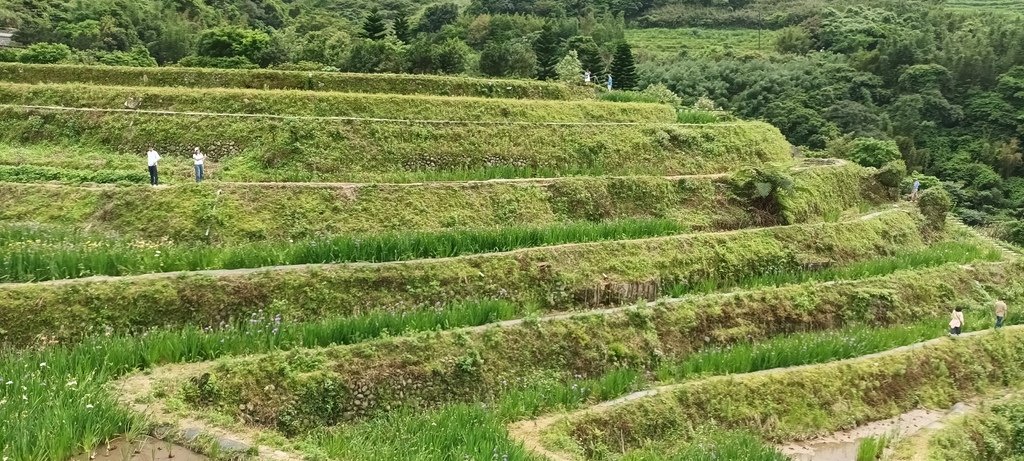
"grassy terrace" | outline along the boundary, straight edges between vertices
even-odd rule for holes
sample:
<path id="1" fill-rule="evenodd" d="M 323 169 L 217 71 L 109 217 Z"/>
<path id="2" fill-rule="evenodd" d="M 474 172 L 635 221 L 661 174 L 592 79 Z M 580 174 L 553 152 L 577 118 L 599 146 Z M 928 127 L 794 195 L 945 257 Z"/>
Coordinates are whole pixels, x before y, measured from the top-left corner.
<path id="1" fill-rule="evenodd" d="M 293 71 L 253 70 L 235 70 L 167 67 L 155 68 L 61 65 L 40 65 L 0 63 L 0 81 L 19 83 L 77 83 L 108 86 L 141 86 L 209 88 L 287 89 L 360 93 L 417 94 L 444 96 L 461 96 L 564 100 L 593 98 L 592 92 L 559 84 L 527 80 L 482 79 L 425 75 L 355 74 Z"/>
<path id="2" fill-rule="evenodd" d="M 18 386 L 0 388 L 0 397 L 13 404 L 0 407 L 0 442 L 15 459 L 36 459 L 43 453 L 71 454 L 83 448 L 87 451 L 112 434 L 143 432 L 144 424 L 113 401 L 113 396 L 102 389 L 105 382 L 135 368 L 180 361 L 208 360 L 215 357 L 359 341 L 387 332 L 473 325 L 518 315 L 517 309 L 503 303 L 474 303 L 447 309 L 447 313 L 396 317 L 389 313 L 369 319 L 333 320 L 310 324 L 278 323 L 267 313 L 239 328 L 207 333 L 199 329 L 156 331 L 140 338 L 99 338 L 74 346 L 57 347 L 40 352 L 7 353 L 0 358 L 0 377 L 16 376 Z M 943 300 L 977 300 L 987 290 L 999 291 L 1006 282 L 1019 279 L 1011 266 L 997 264 L 968 269 L 955 265 L 847 284 L 830 285 L 823 293 L 812 284 L 723 297 L 699 297 L 672 303 L 641 315 L 624 312 L 603 320 L 594 316 L 545 322 L 538 328 L 528 321 L 511 331 L 497 330 L 498 336 L 472 333 L 486 344 L 490 337 L 521 342 L 512 332 L 570 338 L 574 329 L 594 327 L 615 335 L 618 328 L 654 329 L 663 319 L 693 325 L 693 335 L 665 327 L 665 342 L 679 346 L 672 354 L 684 354 L 687 347 L 702 347 L 700 330 L 731 332 L 715 340 L 729 342 L 745 337 L 731 322 L 749 323 L 763 312 L 789 319 L 806 319 L 805 327 L 813 329 L 866 321 L 887 324 L 944 311 Z M 295 442 L 314 453 L 344 449 L 346 459 L 411 459 L 419 454 L 451 449 L 452 453 L 483 454 L 497 446 L 514 459 L 525 459 L 523 451 L 505 437 L 500 420 L 479 406 L 444 406 L 435 412 L 399 412 L 384 418 L 375 418 L 340 431 L 312 432 Z M 618 365 L 646 363 L 643 354 L 616 355 L 610 351 L 629 352 L 631 346 L 650 347 L 627 336 L 622 344 L 581 357 L 580 365 L 597 358 L 591 367 L 616 368 L 602 377 L 537 381 L 501 399 L 502 415 L 509 421 L 558 408 L 571 408 L 589 401 L 607 399 L 643 385 L 634 372 L 617 370 Z M 420 344 L 416 340 L 399 338 L 365 345 L 372 350 L 399 352 L 386 344 Z M 460 334 L 424 335 L 431 344 L 464 344 Z M 486 352 L 487 361 L 468 360 L 470 373 L 480 373 L 479 367 L 488 367 L 498 351 Z M 13 415 L 28 411 L 30 424 L 17 423 Z M 782 327 L 782 322 L 755 323 L 747 327 Z M 20 385 L 28 389 L 25 402 L 13 393 Z M 806 301 L 807 295 L 822 300 L 820 311 Z M 786 331 L 750 330 L 753 335 L 772 335 Z M 65 425 L 52 423 L 58 419 L 77 423 Z M 459 429 L 457 435 L 439 428 Z M 513 387 L 528 383 L 511 380 Z M 731 316 L 734 311 L 750 315 Z M 692 314 L 700 318 L 694 326 Z"/>
<path id="3" fill-rule="evenodd" d="M 945 422 L 945 427 L 935 430 L 926 431 L 904 440 L 898 440 L 891 458 L 895 461 L 925 461 L 935 459 L 954 461 L 984 461 L 1019 460 L 1024 454 L 1024 441 L 1021 437 L 1024 424 L 1024 398 L 1020 393 L 1020 389 L 1015 389 L 1007 395 L 994 397 L 984 401 L 975 408 L 964 415 Z"/>
<path id="4" fill-rule="evenodd" d="M 474 97 L 411 96 L 388 94 L 371 94 L 268 90 L 133 87 L 111 87 L 75 84 L 14 84 L 0 83 L 0 104 L 122 109 L 131 103 L 132 109 L 166 111 L 370 118 L 420 120 L 560 122 L 675 123 L 676 111 L 669 105 L 634 103 L 615 103 L 595 101 L 558 101 L 495 99 Z"/>
<path id="5" fill-rule="evenodd" d="M 0 109 L 0 141 L 17 145 L 49 144 L 57 147 L 75 145 L 105 151 L 102 157 L 120 165 L 112 171 L 122 171 L 134 162 L 133 172 L 139 171 L 140 156 L 149 145 L 159 146 L 166 156 L 184 162 L 193 146 L 202 146 L 211 160 L 211 178 L 238 181 L 399 181 L 413 179 L 445 179 L 445 174 L 488 176 L 488 171 L 512 171 L 517 178 L 525 175 L 661 175 L 723 173 L 741 166 L 790 160 L 789 145 L 776 128 L 758 121 L 695 125 L 566 125 L 340 121 L 226 116 L 36 110 L 8 107 Z M 74 161 L 54 165 L 52 156 L 29 152 L 15 166 L 45 166 L 73 169 Z"/>
<path id="6" fill-rule="evenodd" d="M 851 263 L 923 247 L 916 214 L 894 210 L 874 217 L 843 222 L 755 229 L 728 233 L 690 234 L 649 239 L 562 245 L 444 259 L 426 259 L 392 263 L 278 267 L 273 270 L 245 269 L 233 271 L 153 274 L 140 276 L 74 280 L 45 283 L 0 285 L 0 324 L 5 325 L 4 344 L 28 344 L 43 336 L 66 340 L 101 331 L 132 331 L 157 325 L 212 325 L 245 317 L 261 309 L 299 320 L 329 315 L 353 315 L 378 310 L 394 312 L 414 311 L 462 299 L 499 298 L 555 310 L 607 305 L 657 296 L 662 287 L 699 284 L 709 280 L 731 280 L 796 270 L 802 267 Z"/>
<path id="7" fill-rule="evenodd" d="M 85 187 L 0 182 L 0 220 L 9 223 L 7 241 L 27 240 L 62 246 L 111 245 L 114 239 L 158 245 L 162 242 L 225 244 L 265 241 L 309 241 L 343 234 L 356 235 L 395 232 L 445 231 L 537 227 L 626 220 L 666 220 L 693 231 L 728 230 L 765 224 L 810 222 L 838 218 L 845 210 L 880 204 L 887 194 L 870 171 L 849 164 L 808 168 L 791 172 L 795 189 L 784 197 L 781 213 L 765 213 L 752 206 L 740 190 L 745 174 L 678 178 L 644 177 L 579 177 L 523 182 L 334 185 L 328 184 L 247 184 L 210 181 L 156 189 L 149 187 Z M 22 236 L 12 235 L 18 228 L 25 229 Z"/>
<path id="8" fill-rule="evenodd" d="M 804 438 L 891 417 L 920 406 L 945 408 L 962 399 L 1020 380 L 1024 373 L 1020 362 L 1009 358 L 1024 352 L 1024 329 L 1013 327 L 1000 332 L 971 335 L 955 341 L 942 338 L 909 349 L 888 351 L 877 355 L 824 365 L 696 380 L 659 389 L 657 395 L 571 416 L 554 426 L 545 436 L 546 440 L 575 459 L 613 459 L 638 449 L 658 453 L 688 439 L 692 434 L 711 429 L 747 430 L 767 440 L 780 441 Z"/>
<path id="9" fill-rule="evenodd" d="M 942 334 L 942 315 L 948 302 L 977 303 L 1013 277 L 999 264 L 970 269 L 954 266 L 828 285 L 800 285 L 721 296 L 695 297 L 661 304 L 653 309 L 625 310 L 609 314 L 504 325 L 500 328 L 408 336 L 345 347 L 287 352 L 248 358 L 228 359 L 189 371 L 176 368 L 173 376 L 157 371 L 155 375 L 170 378 L 156 385 L 158 399 L 167 399 L 172 419 L 186 414 L 206 418 L 216 426 L 238 429 L 237 418 L 269 429 L 257 438 L 308 453 L 323 453 L 334 459 L 405 459 L 437 450 L 451 450 L 452 456 L 478 456 L 495 449 L 513 459 L 532 459 L 504 434 L 503 424 L 560 409 L 571 409 L 605 400 L 648 386 L 650 373 L 657 369 L 672 371 L 714 354 L 723 355 L 716 345 L 753 340 L 759 343 L 755 358 L 740 361 L 733 350 L 717 361 L 733 361 L 736 372 L 831 361 L 910 344 Z M 982 328 L 981 311 L 971 315 L 971 328 Z M 684 380 L 691 376 L 659 373 L 659 377 Z M 466 427 L 461 438 L 447 432 L 455 427 Z M 188 379 L 208 372 L 202 381 Z M 341 427 L 322 429 L 343 420 Z M 751 321 L 762 316 L 776 321 Z M 856 326 L 865 322 L 874 327 L 867 329 Z"/>

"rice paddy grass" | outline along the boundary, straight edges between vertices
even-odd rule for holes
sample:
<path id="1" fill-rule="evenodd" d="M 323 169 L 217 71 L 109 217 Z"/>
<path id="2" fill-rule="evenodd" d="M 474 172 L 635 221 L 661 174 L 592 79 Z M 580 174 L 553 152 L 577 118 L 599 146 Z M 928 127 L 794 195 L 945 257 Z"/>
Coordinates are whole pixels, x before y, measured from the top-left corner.
<path id="1" fill-rule="evenodd" d="M 130 371 L 171 363 L 200 361 L 228 355 L 241 355 L 294 348 L 345 344 L 404 332 L 477 325 L 524 315 L 522 306 L 484 300 L 420 314 L 374 314 L 368 317 L 332 319 L 306 324 L 290 324 L 285 320 L 258 315 L 241 324 L 151 331 L 132 336 L 96 337 L 75 345 L 51 347 L 32 351 L 5 351 L 0 356 L 0 446 L 11 459 L 65 459 L 76 452 L 88 452 L 106 439 L 121 434 L 136 434 L 146 430 L 142 421 L 118 405 L 105 384 Z M 611 398 L 649 386 L 650 381 L 636 370 L 622 369 L 594 379 L 537 381 L 494 402 L 447 407 L 430 413 L 401 414 L 348 427 L 326 430 L 294 443 L 308 447 L 310 453 L 333 453 L 335 448 L 349 451 L 352 459 L 416 459 L 417 453 L 453 452 L 467 455 L 492 451 L 510 459 L 532 459 L 493 426 L 559 409 L 568 409 Z M 834 344 L 843 333 L 806 333 L 797 340 L 782 338 L 757 349 L 762 356 L 778 356 L 773 360 L 735 359 L 749 369 L 766 366 L 784 366 L 837 359 L 829 354 L 810 353 L 820 345 Z M 824 349 L 844 356 L 857 352 L 868 353 L 879 347 L 907 344 L 921 340 L 925 325 L 876 331 L 863 329 L 860 349 Z M 923 322 L 935 336 L 945 333 L 940 318 Z M 967 329 L 980 328 L 983 321 L 970 319 Z M 465 436 L 454 438 L 451 434 L 432 430 L 464 432 Z M 472 425 L 460 426 L 457 421 L 472 421 Z M 388 433 L 395 439 L 384 443 Z M 726 350 L 711 353 L 736 354 Z M 793 349 L 797 343 L 807 347 Z"/>
<path id="2" fill-rule="evenodd" d="M 361 262 L 373 263 L 451 257 L 561 244 L 656 237 L 684 233 L 686 228 L 673 220 L 655 219 L 651 220 L 629 220 L 594 223 L 589 222 L 541 227 L 506 227 L 494 229 L 388 233 L 359 236 L 337 236 L 303 242 L 265 242 L 223 246 L 179 245 L 143 242 L 121 242 L 90 237 L 74 232 L 52 232 L 12 226 L 0 227 L 0 247 L 4 250 L 0 260 L 0 282 L 30 282 L 87 277 L 96 275 L 119 276 L 159 272 L 248 268 L 287 265 Z"/>

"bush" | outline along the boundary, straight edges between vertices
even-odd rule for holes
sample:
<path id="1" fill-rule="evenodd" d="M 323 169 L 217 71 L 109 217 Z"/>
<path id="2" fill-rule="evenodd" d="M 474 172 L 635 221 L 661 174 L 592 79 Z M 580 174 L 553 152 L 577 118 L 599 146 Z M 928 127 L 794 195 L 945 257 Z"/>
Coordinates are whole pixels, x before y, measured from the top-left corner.
<path id="1" fill-rule="evenodd" d="M 928 228 L 935 230 L 939 230 L 944 229 L 947 215 L 952 208 L 952 199 L 948 192 L 942 187 L 934 187 L 921 192 L 918 202 L 918 206 L 921 212 L 925 216 Z"/>
<path id="2" fill-rule="evenodd" d="M 19 50 L 12 48 L 0 48 L 0 62 L 19 62 L 20 52 Z"/>
<path id="3" fill-rule="evenodd" d="M 244 57 L 220 57 L 218 58 L 192 55 L 184 58 L 179 61 L 177 65 L 182 67 L 205 68 L 234 69 L 255 69 L 259 67 Z"/>
<path id="4" fill-rule="evenodd" d="M 771 168 L 747 168 L 737 173 L 733 179 L 733 190 L 736 195 L 750 204 L 752 208 L 771 216 L 779 216 L 783 210 L 783 197 L 793 191 L 794 181 L 792 177 L 782 170 Z"/>
<path id="5" fill-rule="evenodd" d="M 906 164 L 901 160 L 894 160 L 887 163 L 878 170 L 875 174 L 876 180 L 885 187 L 895 189 L 900 187 L 907 173 Z"/>
<path id="6" fill-rule="evenodd" d="M 665 85 L 661 83 L 658 83 L 647 86 L 642 92 L 643 94 L 660 103 L 669 104 L 675 107 L 680 107 L 682 104 L 682 98 L 681 98 Z"/>
<path id="7" fill-rule="evenodd" d="M 30 64 L 52 64 L 65 61 L 72 57 L 72 50 L 67 46 L 63 44 L 41 43 L 30 45 L 19 54 L 19 62 Z"/>
<path id="8" fill-rule="evenodd" d="M 857 162 L 859 165 L 879 168 L 887 163 L 901 158 L 901 154 L 895 141 L 880 140 L 872 138 L 857 138 L 850 145 L 846 157 L 851 160 Z"/>

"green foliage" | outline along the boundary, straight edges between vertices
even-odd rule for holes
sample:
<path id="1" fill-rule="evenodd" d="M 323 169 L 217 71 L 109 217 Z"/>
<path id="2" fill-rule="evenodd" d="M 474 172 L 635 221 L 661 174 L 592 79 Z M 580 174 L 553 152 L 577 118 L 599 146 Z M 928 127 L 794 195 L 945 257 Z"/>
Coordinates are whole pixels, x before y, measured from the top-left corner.
<path id="1" fill-rule="evenodd" d="M 571 50 L 568 54 L 559 61 L 554 70 L 559 81 L 566 84 L 574 84 L 578 85 L 584 83 L 583 77 L 583 67 L 575 50 Z"/>
<path id="2" fill-rule="evenodd" d="M 270 64 L 268 53 L 271 47 L 270 37 L 265 33 L 231 26 L 210 29 L 199 35 L 196 45 L 196 52 L 198 56 L 212 58 L 244 58 L 253 63 L 265 66 Z"/>
<path id="3" fill-rule="evenodd" d="M 367 93 L 414 94 L 530 99 L 552 99 L 557 100 L 580 99 L 584 93 L 560 84 L 533 81 L 480 79 L 461 77 L 417 76 L 409 75 L 370 75 L 329 72 L 308 72 L 261 70 L 242 73 L 223 70 L 174 68 L 140 69 L 113 68 L 90 66 L 40 66 L 0 63 L 0 81 L 28 83 L 77 83 L 112 86 L 143 86 L 172 87 L 189 86 L 195 88 L 291 89 Z"/>
<path id="4" fill-rule="evenodd" d="M 558 37 L 551 23 L 546 23 L 533 44 L 533 48 L 537 61 L 537 66 L 536 77 L 541 80 L 553 79 L 558 77 L 556 67 L 560 60 L 559 54 L 560 46 Z"/>
<path id="5" fill-rule="evenodd" d="M 538 63 L 537 57 L 533 49 L 526 42 L 518 40 L 489 43 L 482 51 L 480 57 L 480 70 L 483 75 L 502 77 L 531 77 L 535 74 Z"/>
<path id="6" fill-rule="evenodd" d="M 459 16 L 459 7 L 457 3 L 451 2 L 446 2 L 442 3 L 436 3 L 429 6 L 425 9 L 420 19 L 417 31 L 431 33 L 439 32 L 445 26 L 453 23 L 457 21 Z"/>
<path id="7" fill-rule="evenodd" d="M 780 53 L 801 54 L 806 53 L 812 50 L 814 45 L 813 39 L 809 32 L 804 28 L 799 26 L 790 26 L 781 30 L 775 39 L 775 50 Z"/>
<path id="8" fill-rule="evenodd" d="M 384 22 L 384 19 L 378 10 L 374 9 L 365 18 L 362 25 L 362 37 L 372 40 L 382 40 L 386 38 L 387 34 L 386 26 Z"/>
<path id="9" fill-rule="evenodd" d="M 663 84 L 658 83 L 647 86 L 642 92 L 653 100 L 659 103 L 671 105 L 678 108 L 682 105 L 682 99 Z"/>
<path id="10" fill-rule="evenodd" d="M 70 48 L 63 44 L 39 43 L 29 46 L 18 53 L 18 59 L 20 63 L 39 64 L 48 64 L 59 63 L 67 60 L 72 56 L 72 52 Z"/>
<path id="11" fill-rule="evenodd" d="M 614 55 L 609 68 L 609 72 L 613 78 L 613 88 L 619 90 L 633 90 L 637 88 L 638 82 L 635 63 L 631 47 L 627 42 L 623 41 L 616 46 Z"/>
<path id="12" fill-rule="evenodd" d="M 845 157 L 863 166 L 880 168 L 889 163 L 901 159 L 901 154 L 895 142 L 881 140 L 870 138 L 860 138 L 853 140 Z"/>
<path id="13" fill-rule="evenodd" d="M 884 164 L 875 174 L 875 178 L 882 186 L 893 189 L 897 189 L 901 187 L 907 175 L 907 169 L 905 163 L 901 160 L 893 160 Z"/>
<path id="14" fill-rule="evenodd" d="M 406 69 L 405 52 L 402 43 L 392 37 L 388 37 L 381 39 L 362 39 L 354 41 L 349 54 L 347 67 L 350 71 L 365 73 L 399 73 Z"/>
<path id="15" fill-rule="evenodd" d="M 935 230 L 940 230 L 945 228 L 947 215 L 952 209 L 953 205 L 952 200 L 948 192 L 943 187 L 933 187 L 927 189 L 920 193 L 918 200 L 918 207 L 926 219 L 929 228 Z"/>
<path id="16" fill-rule="evenodd" d="M 494 298 L 536 303 L 547 309 L 601 306 L 631 301 L 646 292 L 614 288 L 665 282 L 697 285 L 708 279 L 731 280 L 798 269 L 802 261 L 831 261 L 839 265 L 922 246 L 916 221 L 910 214 L 896 212 L 872 219 L 807 226 L 773 228 L 723 234 L 694 234 L 650 239 L 531 249 L 450 259 L 374 265 L 343 265 L 282 270 L 150 278 L 121 278 L 53 284 L 0 284 L 5 309 L 0 312 L 3 337 L 8 343 L 24 345 L 38 340 L 40 335 L 72 340 L 99 330 L 129 331 L 154 325 L 214 324 L 278 304 L 289 306 L 285 314 L 294 319 L 318 318 L 326 314 L 349 315 L 380 309 L 416 311 L 440 301 L 453 302 L 462 299 Z"/>
<path id="17" fill-rule="evenodd" d="M 768 215 L 780 215 L 784 209 L 784 202 L 786 197 L 794 192 L 794 179 L 785 172 L 779 169 L 766 167 L 761 169 L 756 167 L 743 169 L 733 177 L 733 190 L 736 195 L 749 203 L 752 208 Z"/>

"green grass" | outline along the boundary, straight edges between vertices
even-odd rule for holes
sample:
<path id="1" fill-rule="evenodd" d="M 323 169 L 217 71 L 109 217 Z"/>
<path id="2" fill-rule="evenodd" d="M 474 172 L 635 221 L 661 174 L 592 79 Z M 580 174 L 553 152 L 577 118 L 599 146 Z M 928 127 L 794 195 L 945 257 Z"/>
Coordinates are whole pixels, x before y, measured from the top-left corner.
<path id="1" fill-rule="evenodd" d="M 237 70 L 171 67 L 146 68 L 70 65 L 40 65 L 0 63 L 0 81 L 23 83 L 80 83 L 97 85 L 214 88 L 291 89 L 297 90 L 400 94 L 425 94 L 429 95 L 562 100 L 592 98 L 592 93 L 584 88 L 534 80 L 489 79 L 448 76 L 397 74 L 360 74 L 348 73 L 262 70 Z"/>
<path id="2" fill-rule="evenodd" d="M 109 438 L 122 433 L 139 433 L 144 425 L 139 419 L 115 403 L 115 399 L 104 386 L 111 380 L 133 370 L 169 363 L 202 361 L 233 354 L 244 354 L 301 347 L 312 347 L 351 343 L 389 334 L 484 324 L 521 315 L 521 309 L 501 301 L 479 301 L 448 306 L 436 311 L 411 314 L 378 313 L 356 318 L 336 318 L 302 325 L 258 315 L 240 325 L 227 325 L 220 329 L 190 328 L 178 330 L 156 330 L 129 337 L 96 337 L 75 346 L 60 346 L 39 350 L 15 350 L 0 352 L 0 454 L 15 460 L 64 460 L 79 452 L 87 452 Z"/>
<path id="3" fill-rule="evenodd" d="M 697 57 L 758 51 L 768 53 L 774 53 L 774 42 L 777 32 L 770 30 L 762 30 L 759 45 L 757 29 L 718 29 L 696 28 L 650 28 L 646 29 L 627 29 L 626 37 L 641 61 L 654 58 L 669 58 L 681 56 Z"/>
<path id="4" fill-rule="evenodd" d="M 695 283 L 679 283 L 667 286 L 665 291 L 668 296 L 679 297 L 693 293 L 706 293 L 720 291 L 729 288 L 744 288 L 781 285 L 810 282 L 822 282 L 849 279 L 856 279 L 892 273 L 901 269 L 933 267 L 950 263 L 969 263 L 973 261 L 999 261 L 1003 256 L 999 250 L 990 246 L 980 246 L 973 243 L 957 241 L 945 241 L 936 243 L 926 248 L 901 253 L 896 255 L 815 270 L 783 271 L 738 279 L 720 278 L 712 278 L 701 280 Z"/>
<path id="5" fill-rule="evenodd" d="M 892 440 L 892 436 L 879 436 L 877 437 L 869 437 L 861 440 L 858 447 L 856 461 L 875 461 L 880 459 Z"/>
<path id="6" fill-rule="evenodd" d="M 1024 14 L 1024 3 L 1018 0 L 947 0 L 943 3 L 947 8 L 978 12 L 988 12 L 1018 14 Z"/>
<path id="7" fill-rule="evenodd" d="M 755 343 L 741 343 L 722 348 L 712 348 L 692 355 L 678 363 L 668 364 L 660 368 L 657 373 L 659 380 L 668 382 L 685 380 L 705 376 L 747 373 L 776 368 L 823 363 L 866 355 L 916 343 L 941 336 L 945 331 L 943 326 L 948 319 L 943 317 L 895 327 L 884 328 L 857 326 L 834 331 L 798 333 Z M 979 310 L 967 314 L 964 332 L 992 329 L 994 320 L 990 313 Z M 1022 314 L 1010 314 L 1013 325 L 1021 322 Z"/>
<path id="8" fill-rule="evenodd" d="M 706 434 L 702 434 L 686 442 L 662 444 L 658 444 L 630 452 L 621 457 L 620 461 L 786 461 L 790 459 L 755 436 L 745 432 L 737 431 L 714 431 Z"/>
<path id="9" fill-rule="evenodd" d="M 508 251 L 517 249 L 561 244 L 657 237 L 682 233 L 687 230 L 672 220 L 626 220 L 616 222 L 567 224 L 540 228 L 512 227 L 484 230 L 390 233 L 361 236 L 339 236 L 304 242 L 270 242 L 220 246 L 156 244 L 141 242 L 118 242 L 91 238 L 75 233 L 57 234 L 18 227 L 0 227 L 0 247 L 5 250 L 0 258 L 0 282 L 28 282 L 86 277 L 97 275 L 119 276 L 158 272 L 248 268 L 285 265 L 360 262 L 384 262 L 451 257 L 463 255 Z"/>
<path id="10" fill-rule="evenodd" d="M 162 111 L 364 118 L 419 120 L 515 122 L 559 122 L 582 123 L 591 122 L 670 123 L 675 120 L 672 107 L 664 104 L 613 104 L 597 101 L 553 101 L 455 97 L 338 93 L 286 90 L 204 89 L 101 86 L 76 84 L 58 85 L 39 85 L 0 83 L 0 104 L 113 109 L 125 109 L 126 101 L 132 100 L 132 109 Z"/>

